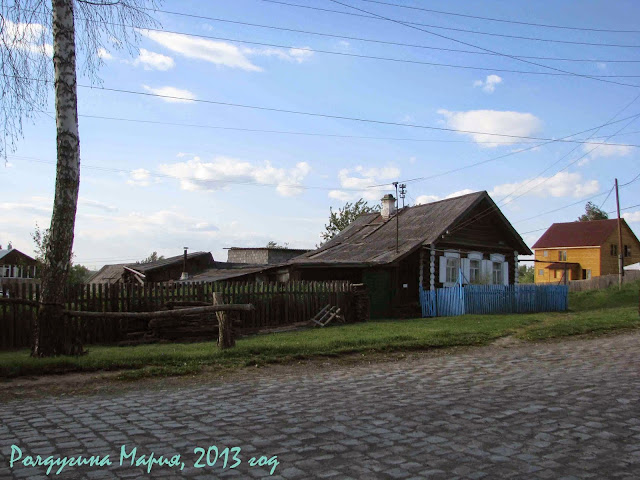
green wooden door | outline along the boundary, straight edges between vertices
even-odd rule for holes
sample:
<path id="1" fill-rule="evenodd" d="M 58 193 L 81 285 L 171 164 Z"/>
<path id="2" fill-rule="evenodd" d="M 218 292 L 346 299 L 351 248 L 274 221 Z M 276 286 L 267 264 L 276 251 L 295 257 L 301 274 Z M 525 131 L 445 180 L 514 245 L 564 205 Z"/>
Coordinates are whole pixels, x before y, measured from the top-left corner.
<path id="1" fill-rule="evenodd" d="M 389 316 L 391 308 L 391 295 L 392 295 L 390 271 L 381 269 L 365 269 L 363 272 L 363 282 L 367 287 L 370 300 L 370 312 L 372 318 L 377 318 Z"/>

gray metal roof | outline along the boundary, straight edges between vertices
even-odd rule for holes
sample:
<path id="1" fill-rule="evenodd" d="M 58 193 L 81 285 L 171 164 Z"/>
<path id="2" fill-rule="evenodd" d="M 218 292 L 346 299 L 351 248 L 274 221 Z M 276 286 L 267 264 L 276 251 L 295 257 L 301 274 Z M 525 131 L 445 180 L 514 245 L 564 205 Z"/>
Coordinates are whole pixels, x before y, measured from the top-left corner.
<path id="1" fill-rule="evenodd" d="M 291 260 L 290 265 L 339 265 L 344 266 L 381 265 L 391 263 L 410 253 L 422 245 L 434 244 L 450 228 L 483 199 L 487 199 L 511 231 L 513 236 L 513 242 L 519 245 L 519 251 L 523 253 L 531 252 L 485 191 L 481 191 L 453 198 L 407 208 L 401 209 L 397 217 L 398 223 L 398 251 L 396 251 L 396 215 L 385 221 L 378 212 L 361 215 L 339 234 L 318 249 Z"/>

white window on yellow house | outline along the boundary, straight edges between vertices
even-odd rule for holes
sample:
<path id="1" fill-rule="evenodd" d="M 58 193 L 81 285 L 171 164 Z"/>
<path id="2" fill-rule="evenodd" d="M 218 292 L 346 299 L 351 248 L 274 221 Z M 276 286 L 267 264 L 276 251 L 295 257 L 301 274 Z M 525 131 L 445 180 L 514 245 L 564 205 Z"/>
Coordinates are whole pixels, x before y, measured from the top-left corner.
<path id="1" fill-rule="evenodd" d="M 539 269 L 538 274 L 540 276 L 544 276 L 544 271 L 543 269 Z"/>
<path id="2" fill-rule="evenodd" d="M 559 250 L 558 253 L 558 260 L 561 261 L 566 261 L 567 259 L 567 251 Z"/>
<path id="3" fill-rule="evenodd" d="M 544 250 L 543 252 L 543 256 L 546 257 L 550 256 L 547 254 L 549 254 L 548 250 Z"/>

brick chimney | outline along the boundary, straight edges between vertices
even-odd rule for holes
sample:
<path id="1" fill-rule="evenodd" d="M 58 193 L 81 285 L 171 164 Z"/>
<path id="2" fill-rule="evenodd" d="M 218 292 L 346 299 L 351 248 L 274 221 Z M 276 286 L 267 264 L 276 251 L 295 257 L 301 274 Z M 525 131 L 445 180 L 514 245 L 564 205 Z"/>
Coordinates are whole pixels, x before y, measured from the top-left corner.
<path id="1" fill-rule="evenodd" d="M 396 206 L 395 202 L 396 200 L 392 194 L 386 194 L 382 199 L 382 207 L 381 214 L 383 219 L 387 220 L 396 213 Z"/>

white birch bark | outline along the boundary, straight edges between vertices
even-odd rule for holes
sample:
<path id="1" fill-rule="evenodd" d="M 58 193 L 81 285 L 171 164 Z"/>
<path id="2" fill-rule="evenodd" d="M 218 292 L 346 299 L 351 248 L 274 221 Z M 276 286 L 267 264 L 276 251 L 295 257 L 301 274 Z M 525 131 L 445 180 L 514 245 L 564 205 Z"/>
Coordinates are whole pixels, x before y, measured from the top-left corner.
<path id="1" fill-rule="evenodd" d="M 62 354 L 76 354 L 83 349 L 75 341 L 73 329 L 65 328 L 65 320 L 62 314 L 62 305 L 64 301 L 64 288 L 71 261 L 80 176 L 80 157 L 77 106 L 76 55 L 73 0 L 52 0 L 54 69 L 57 139 L 57 161 L 55 195 L 49 238 L 46 248 L 45 266 L 42 279 L 41 307 L 34 333 L 33 356 L 44 356 Z"/>

